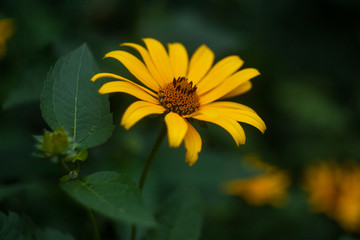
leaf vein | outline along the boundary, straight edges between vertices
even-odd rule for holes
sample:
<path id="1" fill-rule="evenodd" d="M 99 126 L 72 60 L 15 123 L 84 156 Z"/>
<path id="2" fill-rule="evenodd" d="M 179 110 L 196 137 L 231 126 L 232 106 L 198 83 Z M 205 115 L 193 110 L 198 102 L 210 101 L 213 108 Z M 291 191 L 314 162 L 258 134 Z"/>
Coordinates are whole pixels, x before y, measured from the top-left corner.
<path id="1" fill-rule="evenodd" d="M 120 208 L 117 207 L 110 202 L 105 199 L 95 191 L 91 188 L 85 183 L 79 180 L 77 180 L 82 186 L 94 195 L 100 199 L 100 200 L 114 208 L 120 210 L 118 211 L 124 212 L 124 209 Z"/>
<path id="2" fill-rule="evenodd" d="M 82 51 L 80 57 L 79 65 L 78 67 L 77 76 L 76 87 L 74 101 L 74 123 L 73 136 L 76 143 L 77 122 L 77 113 L 78 105 L 77 107 L 78 101 L 79 84 L 80 78 L 80 72 L 82 65 L 82 60 L 85 49 L 83 46 Z"/>

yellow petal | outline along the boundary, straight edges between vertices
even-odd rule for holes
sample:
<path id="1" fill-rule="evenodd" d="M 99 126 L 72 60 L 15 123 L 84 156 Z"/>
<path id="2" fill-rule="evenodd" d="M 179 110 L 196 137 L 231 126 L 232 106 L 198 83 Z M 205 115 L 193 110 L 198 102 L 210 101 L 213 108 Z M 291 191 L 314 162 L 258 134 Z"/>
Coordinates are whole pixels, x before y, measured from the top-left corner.
<path id="1" fill-rule="evenodd" d="M 211 90 L 220 84 L 227 78 L 240 68 L 243 64 L 243 60 L 242 60 L 237 56 L 230 56 L 221 60 L 217 63 L 214 66 L 204 78 L 197 84 L 198 88 L 197 92 L 198 92 L 199 96 Z"/>
<path id="2" fill-rule="evenodd" d="M 213 119 L 208 117 L 204 115 L 197 115 L 193 117 L 193 118 L 204 121 L 207 121 L 218 125 L 225 129 L 233 138 L 238 147 L 240 143 L 241 144 L 245 144 L 246 137 L 243 129 L 239 123 L 234 120 L 229 119 L 225 118 L 221 118 Z"/>
<path id="3" fill-rule="evenodd" d="M 91 81 L 95 81 L 102 78 L 113 78 L 125 81 L 126 82 L 130 83 L 135 86 L 136 86 L 152 96 L 154 96 L 156 98 L 158 97 L 157 94 L 156 94 L 150 90 L 139 85 L 134 83 L 131 81 L 125 78 L 115 74 L 109 73 L 100 73 L 95 75 L 94 75 L 91 80 Z"/>
<path id="4" fill-rule="evenodd" d="M 171 43 L 173 44 L 168 44 L 169 54 L 169 58 L 174 72 L 174 76 L 175 78 L 179 77 L 183 77 L 187 76 L 188 66 L 188 56 L 187 52 L 185 48 L 182 44 L 178 43 Z"/>
<path id="5" fill-rule="evenodd" d="M 203 106 L 200 106 L 200 109 L 197 111 L 188 115 L 184 116 L 186 118 L 192 118 L 197 115 L 204 115 L 208 117 L 208 118 L 215 119 L 219 117 L 219 115 L 218 111 L 210 108 L 203 108 Z"/>
<path id="6" fill-rule="evenodd" d="M 256 76 L 260 74 L 256 69 L 252 68 L 248 68 L 240 71 L 234 74 L 228 78 L 218 86 L 205 94 L 200 96 L 200 103 L 203 105 L 214 101 L 220 98 L 234 90 L 238 87 Z"/>
<path id="7" fill-rule="evenodd" d="M 146 38 L 144 39 L 143 40 L 148 50 L 148 52 L 153 62 L 164 82 L 167 83 L 173 81 L 174 76 L 172 67 L 170 63 L 170 60 L 165 48 L 164 47 L 160 42 L 154 39 L 150 38 Z"/>
<path id="8" fill-rule="evenodd" d="M 186 122 L 188 126 L 188 130 L 185 136 L 184 141 L 185 147 L 187 150 L 186 155 L 186 159 L 185 161 L 189 163 L 190 167 L 191 166 L 196 162 L 198 158 L 198 154 L 201 150 L 202 146 L 202 142 L 201 138 L 199 134 L 193 126 L 187 121 Z"/>
<path id="9" fill-rule="evenodd" d="M 162 106 L 151 103 L 144 101 L 139 101 L 132 103 L 126 110 L 122 117 L 121 124 L 124 128 L 128 130 L 129 129 L 140 120 L 145 117 L 151 114 L 162 114 L 165 110 Z"/>
<path id="10" fill-rule="evenodd" d="M 221 97 L 221 99 L 229 98 L 234 97 L 238 95 L 242 94 L 248 91 L 252 88 L 252 83 L 249 81 L 248 81 L 236 88 L 230 92 Z"/>
<path id="11" fill-rule="evenodd" d="M 167 128 L 169 142 L 169 146 L 172 147 L 179 147 L 184 138 L 186 133 L 188 129 L 188 124 L 187 124 L 185 119 L 177 114 L 178 113 L 169 112 L 165 117 L 165 121 Z"/>
<path id="12" fill-rule="evenodd" d="M 95 81 L 101 78 L 113 78 L 118 79 L 123 81 L 116 81 L 105 83 L 98 91 L 102 94 L 117 92 L 122 92 L 127 93 L 136 97 L 143 100 L 157 104 L 158 104 L 157 95 L 155 94 L 151 91 L 137 84 L 136 84 L 129 80 L 118 75 L 109 73 L 101 73 L 94 75 L 91 80 Z"/>
<path id="13" fill-rule="evenodd" d="M 256 113 L 253 109 L 247 106 L 236 102 L 226 101 L 219 101 L 211 103 L 212 106 L 214 106 L 226 108 L 235 109 L 244 110 Z"/>
<path id="14" fill-rule="evenodd" d="M 142 57 L 149 71 L 153 77 L 153 79 L 157 81 L 161 87 L 162 86 L 166 83 L 166 82 L 160 74 L 152 60 L 148 52 L 145 48 L 140 45 L 133 43 L 124 43 L 120 45 L 123 46 L 127 46 L 132 48 L 138 51 Z"/>
<path id="15" fill-rule="evenodd" d="M 266 129 L 266 127 L 264 121 L 251 109 L 249 110 L 245 108 L 242 107 L 244 106 L 240 104 L 239 108 L 235 108 L 235 104 L 229 104 L 229 106 L 226 104 L 231 102 L 223 102 L 220 105 L 221 102 L 215 102 L 209 104 L 202 107 L 202 111 L 214 111 L 218 112 L 220 118 L 224 118 L 233 120 L 249 124 L 255 127 L 261 131 L 263 134 Z"/>
<path id="16" fill-rule="evenodd" d="M 108 82 L 103 85 L 102 86 L 99 90 L 99 93 L 104 94 L 109 93 L 120 92 L 127 93 L 139 99 L 156 104 L 159 104 L 158 100 L 151 96 L 142 89 L 135 85 L 128 82 L 120 81 L 111 81 L 113 82 Z"/>
<path id="17" fill-rule="evenodd" d="M 284 172 L 280 171 L 275 171 L 277 172 L 269 173 L 250 178 L 244 179 L 240 179 L 227 182 L 224 187 L 226 192 L 231 195 L 236 195 L 241 196 L 250 204 L 255 205 L 259 205 L 270 204 L 276 207 L 280 207 L 286 199 L 287 193 L 286 189 L 290 184 L 290 180 L 288 175 Z"/>
<path id="18" fill-rule="evenodd" d="M 137 58 L 131 54 L 127 52 L 123 51 L 113 51 L 106 54 L 105 57 L 111 57 L 116 59 L 122 63 L 134 76 L 146 86 L 155 91 L 158 91 L 160 86 L 157 82 L 150 74 L 148 70 L 144 64 Z"/>
<path id="19" fill-rule="evenodd" d="M 251 112 L 245 111 L 233 111 L 235 112 L 227 111 L 226 110 L 221 113 L 222 116 L 231 118 L 235 120 L 236 121 L 246 123 L 251 125 L 255 127 L 260 131 L 263 133 L 265 132 L 266 128 L 264 121 L 256 114 Z"/>
<path id="20" fill-rule="evenodd" d="M 209 70 L 211 67 L 213 63 L 214 59 L 214 53 L 205 45 L 201 45 L 194 53 L 191 58 L 189 65 L 188 76 L 189 81 L 191 81 L 195 84 L 197 84 L 204 76 Z"/>

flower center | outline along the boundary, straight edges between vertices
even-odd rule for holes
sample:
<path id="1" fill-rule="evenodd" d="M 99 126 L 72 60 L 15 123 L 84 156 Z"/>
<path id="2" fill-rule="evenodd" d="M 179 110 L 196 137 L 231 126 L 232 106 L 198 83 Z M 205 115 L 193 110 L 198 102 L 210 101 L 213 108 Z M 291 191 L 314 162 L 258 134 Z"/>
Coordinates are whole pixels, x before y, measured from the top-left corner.
<path id="1" fill-rule="evenodd" d="M 177 79 L 174 78 L 172 83 L 168 83 L 158 90 L 158 95 L 160 104 L 165 107 L 169 111 L 177 113 L 181 116 L 190 114 L 198 110 L 200 106 L 199 98 L 196 92 L 197 87 L 191 82 L 189 83 L 187 78 L 183 77 L 180 77 Z"/>

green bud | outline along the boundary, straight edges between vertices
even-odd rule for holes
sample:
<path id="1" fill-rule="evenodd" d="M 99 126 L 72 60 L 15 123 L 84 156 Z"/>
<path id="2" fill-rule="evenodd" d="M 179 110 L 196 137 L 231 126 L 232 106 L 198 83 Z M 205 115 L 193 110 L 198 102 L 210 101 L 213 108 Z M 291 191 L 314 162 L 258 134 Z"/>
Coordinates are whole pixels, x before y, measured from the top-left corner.
<path id="1" fill-rule="evenodd" d="M 41 149 L 46 155 L 53 156 L 66 152 L 69 146 L 69 139 L 64 129 L 65 128 L 56 128 L 54 132 L 50 132 L 46 131 L 43 136 L 41 144 Z"/>
<path id="2" fill-rule="evenodd" d="M 35 136 L 38 142 L 36 146 L 39 151 L 36 155 L 50 160 L 50 161 L 54 163 L 60 163 L 63 168 L 69 173 L 63 177 L 59 180 L 63 182 L 70 180 L 77 179 L 80 167 L 80 163 L 86 160 L 88 156 L 87 149 L 77 149 L 78 144 L 74 142 L 72 138 L 68 136 L 66 132 L 63 127 L 55 129 L 53 132 L 46 131 L 42 136 Z"/>

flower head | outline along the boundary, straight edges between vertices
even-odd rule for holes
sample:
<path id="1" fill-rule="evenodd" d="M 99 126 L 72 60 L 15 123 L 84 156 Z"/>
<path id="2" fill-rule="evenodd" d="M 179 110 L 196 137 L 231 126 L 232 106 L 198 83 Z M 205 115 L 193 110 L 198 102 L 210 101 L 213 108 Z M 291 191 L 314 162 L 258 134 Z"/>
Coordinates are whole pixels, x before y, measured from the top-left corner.
<path id="1" fill-rule="evenodd" d="M 121 120 L 121 125 L 128 129 L 144 117 L 153 114 L 164 114 L 168 138 L 170 147 L 179 147 L 183 141 L 187 150 L 186 161 L 191 165 L 195 163 L 202 148 L 202 142 L 199 134 L 192 125 L 189 120 L 193 119 L 210 122 L 220 126 L 230 133 L 237 145 L 245 143 L 245 132 L 238 122 L 243 122 L 253 125 L 263 133 L 266 128 L 261 118 L 250 108 L 238 103 L 227 101 L 215 101 L 221 99 L 233 97 L 248 91 L 251 87 L 250 79 L 260 74 L 255 68 L 239 69 L 244 63 L 238 56 L 229 56 L 219 61 L 213 66 L 214 54 L 207 46 L 203 45 L 198 48 L 189 60 L 187 51 L 181 43 L 168 43 L 168 52 L 159 41 L 149 38 L 144 38 L 145 47 L 134 43 L 125 43 L 121 45 L 132 48 L 139 52 L 143 61 L 128 52 L 120 50 L 107 53 L 104 57 L 112 57 L 119 61 L 139 80 L 140 85 L 121 76 L 110 73 L 100 73 L 93 76 L 92 81 L 102 78 L 114 78 L 118 80 L 106 83 L 98 90 L 102 94 L 117 92 L 123 92 L 134 96 L 139 99 L 128 107 Z"/>
<path id="2" fill-rule="evenodd" d="M 225 192 L 230 195 L 234 195 L 243 197 L 246 202 L 251 205 L 263 205 L 268 204 L 272 205 L 276 207 L 280 207 L 285 201 L 287 197 L 287 193 L 286 189 L 290 186 L 290 178 L 287 172 L 278 169 L 261 161 L 256 155 L 246 156 L 246 160 L 256 169 L 265 171 L 260 175 L 254 177 L 243 179 L 238 179 L 230 181 L 225 183 L 224 188 Z"/>
<path id="3" fill-rule="evenodd" d="M 355 232 L 359 232 L 360 226 L 360 165 L 350 161 L 343 164 L 339 164 L 334 162 L 321 162 L 313 166 L 308 167 L 305 172 L 304 189 L 309 193 L 309 202 L 314 211 L 321 212 L 334 219 L 346 230 Z"/>

